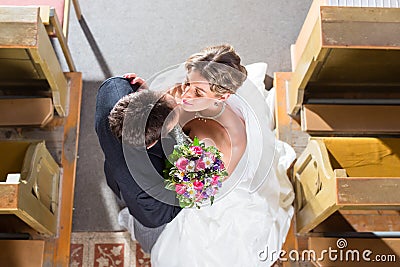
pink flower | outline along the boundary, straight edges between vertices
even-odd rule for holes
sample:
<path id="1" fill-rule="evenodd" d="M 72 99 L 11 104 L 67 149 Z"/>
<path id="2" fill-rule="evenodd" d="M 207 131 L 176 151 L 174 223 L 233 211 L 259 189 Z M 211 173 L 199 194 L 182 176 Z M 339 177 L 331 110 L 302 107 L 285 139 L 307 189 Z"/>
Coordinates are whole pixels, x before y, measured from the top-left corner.
<path id="1" fill-rule="evenodd" d="M 203 151 L 203 149 L 199 146 L 192 146 L 191 145 L 190 150 L 197 155 L 200 155 L 198 156 L 202 155 Z"/>
<path id="2" fill-rule="evenodd" d="M 195 200 L 197 202 L 201 201 L 204 197 L 203 197 L 201 193 L 197 193 L 195 197 L 196 197 Z"/>
<path id="3" fill-rule="evenodd" d="M 226 169 L 225 168 L 224 163 L 221 161 L 220 166 L 220 170 Z"/>
<path id="4" fill-rule="evenodd" d="M 185 185 L 180 184 L 176 184 L 175 187 L 175 189 L 176 193 L 181 195 L 185 193 L 186 192 L 186 188 Z"/>
<path id="5" fill-rule="evenodd" d="M 204 170 L 206 166 L 205 161 L 204 163 L 203 159 L 200 159 L 196 161 L 196 170 Z"/>
<path id="6" fill-rule="evenodd" d="M 201 191 L 203 188 L 204 184 L 201 182 L 197 180 L 193 182 L 194 189 L 198 191 Z"/>
<path id="7" fill-rule="evenodd" d="M 210 158 L 214 163 L 215 160 L 215 155 L 213 153 L 209 152 L 205 152 L 205 157 L 206 157 Z"/>
<path id="8" fill-rule="evenodd" d="M 178 169 L 182 171 L 186 170 L 186 166 L 188 165 L 189 161 L 189 160 L 183 157 L 179 158 L 176 162 L 175 165 Z"/>
<path id="9" fill-rule="evenodd" d="M 219 180 L 220 177 L 217 175 L 215 175 L 211 178 L 213 179 L 211 183 L 213 185 L 214 185 L 218 184 Z"/>

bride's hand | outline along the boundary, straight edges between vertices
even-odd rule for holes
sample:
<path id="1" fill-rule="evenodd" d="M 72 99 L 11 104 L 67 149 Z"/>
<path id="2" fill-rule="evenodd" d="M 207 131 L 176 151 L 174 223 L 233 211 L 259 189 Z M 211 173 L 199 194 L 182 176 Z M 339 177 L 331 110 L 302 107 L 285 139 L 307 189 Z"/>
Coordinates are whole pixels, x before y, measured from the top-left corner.
<path id="1" fill-rule="evenodd" d="M 139 77 L 134 73 L 127 73 L 123 75 L 122 76 L 122 77 L 128 79 L 131 85 L 137 84 L 142 88 L 148 89 L 148 87 L 144 79 L 140 77 Z"/>

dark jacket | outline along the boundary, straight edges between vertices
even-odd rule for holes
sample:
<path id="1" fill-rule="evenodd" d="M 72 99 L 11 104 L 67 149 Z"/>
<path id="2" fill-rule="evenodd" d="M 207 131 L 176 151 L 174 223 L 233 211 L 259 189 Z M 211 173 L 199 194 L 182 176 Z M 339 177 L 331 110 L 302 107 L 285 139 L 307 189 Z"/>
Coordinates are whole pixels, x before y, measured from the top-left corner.
<path id="1" fill-rule="evenodd" d="M 147 227 L 158 227 L 169 222 L 180 212 L 181 207 L 167 204 L 152 197 L 143 190 L 133 178 L 126 163 L 121 142 L 112 133 L 109 126 L 108 115 L 116 103 L 124 96 L 137 90 L 137 86 L 131 85 L 128 80 L 120 77 L 112 77 L 103 82 L 98 91 L 96 101 L 95 128 L 99 141 L 105 157 L 104 170 L 108 185 L 118 197 L 122 197 L 128 207 L 131 214 L 141 223 Z M 158 181 L 161 187 L 163 185 L 162 176 L 162 172 L 165 167 L 165 157 L 162 147 L 162 142 L 157 142 L 154 146 L 146 151 L 151 162 L 155 170 L 161 175 L 153 174 L 151 178 Z M 130 170 L 134 169 L 143 174 L 148 172 L 142 169 L 144 163 L 138 162 L 136 167 L 136 161 L 129 164 Z M 142 157 L 134 155 L 135 160 Z"/>

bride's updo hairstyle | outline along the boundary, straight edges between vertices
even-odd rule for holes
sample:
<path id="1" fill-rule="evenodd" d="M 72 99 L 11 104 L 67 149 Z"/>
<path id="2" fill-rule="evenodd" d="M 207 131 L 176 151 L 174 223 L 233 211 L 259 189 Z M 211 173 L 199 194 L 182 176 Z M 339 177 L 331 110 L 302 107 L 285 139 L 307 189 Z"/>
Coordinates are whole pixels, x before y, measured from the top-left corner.
<path id="1" fill-rule="evenodd" d="M 191 55 L 187 60 L 185 64 L 188 73 L 194 71 L 198 71 L 205 79 L 209 81 L 211 91 L 219 95 L 227 93 L 235 93 L 238 88 L 243 84 L 247 76 L 247 72 L 245 68 L 241 63 L 241 59 L 232 46 L 228 44 L 221 45 L 208 47 L 198 53 Z"/>

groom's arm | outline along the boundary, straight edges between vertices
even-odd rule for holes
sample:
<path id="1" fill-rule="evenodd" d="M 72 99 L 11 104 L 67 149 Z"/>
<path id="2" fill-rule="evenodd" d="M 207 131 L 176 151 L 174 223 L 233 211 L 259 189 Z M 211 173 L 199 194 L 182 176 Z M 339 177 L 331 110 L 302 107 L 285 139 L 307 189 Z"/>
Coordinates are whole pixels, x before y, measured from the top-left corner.
<path id="1" fill-rule="evenodd" d="M 161 226 L 172 221 L 175 217 L 182 209 L 178 206 L 170 205 L 155 199 L 142 189 L 134 180 L 130 175 L 129 179 L 125 179 L 124 181 L 120 180 L 118 182 L 121 192 L 121 194 L 129 210 L 130 214 L 136 218 L 141 224 L 147 227 L 154 228 Z"/>
<path id="2" fill-rule="evenodd" d="M 166 158 L 164 152 L 168 155 L 172 152 L 173 146 L 175 142 L 172 138 L 163 138 L 163 141 L 158 141 L 155 145 L 148 149 L 129 146 L 124 146 L 124 154 L 127 165 L 134 180 L 134 182 L 125 183 L 125 186 L 121 186 L 121 191 L 124 198 L 130 197 L 130 200 L 125 202 L 129 205 L 131 203 L 139 206 L 142 210 L 140 218 L 135 214 L 134 207 L 130 207 L 131 214 L 137 218 L 142 224 L 148 227 L 157 227 L 171 221 L 181 210 L 175 192 L 165 188 L 165 183 L 163 175 L 163 171 L 165 168 L 165 162 Z M 128 184 L 133 185 L 138 188 L 133 195 L 131 189 L 127 187 Z"/>
<path id="3" fill-rule="evenodd" d="M 108 116 L 116 103 L 124 96 L 137 90 L 138 86 L 131 86 L 126 78 L 119 77 L 113 77 L 104 81 L 99 88 L 97 93 L 96 100 L 95 123 L 95 130 L 102 150 L 105 157 L 104 168 L 107 184 L 118 197 L 120 193 L 120 190 L 115 178 L 116 174 L 111 165 L 114 165 L 114 168 L 124 160 L 120 141 L 114 136 L 110 129 Z"/>

